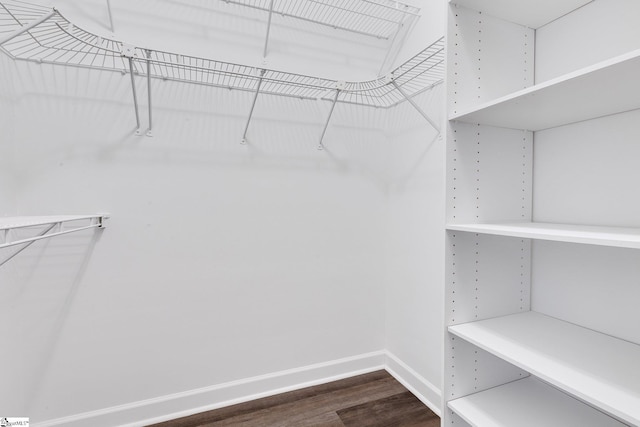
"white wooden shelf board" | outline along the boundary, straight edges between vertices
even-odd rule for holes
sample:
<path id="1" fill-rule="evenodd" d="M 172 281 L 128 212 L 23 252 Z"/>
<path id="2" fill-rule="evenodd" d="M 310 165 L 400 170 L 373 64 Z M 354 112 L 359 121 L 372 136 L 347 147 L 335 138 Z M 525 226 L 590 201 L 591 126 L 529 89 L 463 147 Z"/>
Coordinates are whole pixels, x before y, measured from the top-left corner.
<path id="1" fill-rule="evenodd" d="M 640 346 L 532 311 L 523 313 L 458 325 L 448 327 L 449 332 L 489 352 L 600 409 L 632 425 L 640 425 Z"/>
<path id="2" fill-rule="evenodd" d="M 522 222 L 515 223 L 495 223 L 473 224 L 447 224 L 447 230 L 523 238 L 585 244 L 640 249 L 640 228 L 634 228 L 589 226 L 565 224 Z"/>
<path id="3" fill-rule="evenodd" d="M 591 2 L 593 0 L 538 0 L 534 1 L 528 0 L 451 0 L 449 2 L 465 7 L 480 11 L 499 18 L 532 28 L 536 29 L 582 6 Z"/>
<path id="4" fill-rule="evenodd" d="M 73 221 L 90 219 L 105 218 L 105 215 L 56 215 L 52 216 L 27 216 L 5 217 L 0 217 L 0 230 L 4 230 L 18 228 L 38 226 L 63 222 L 68 222 Z"/>
<path id="5" fill-rule="evenodd" d="M 465 111 L 449 116 L 451 120 L 517 129 L 536 131 L 640 108 L 640 49 L 533 86 Z"/>
<path id="6" fill-rule="evenodd" d="M 580 427 L 624 427 L 624 424 L 533 377 L 529 377 L 524 379 L 516 381 L 448 402 L 448 407 L 473 427 Z"/>

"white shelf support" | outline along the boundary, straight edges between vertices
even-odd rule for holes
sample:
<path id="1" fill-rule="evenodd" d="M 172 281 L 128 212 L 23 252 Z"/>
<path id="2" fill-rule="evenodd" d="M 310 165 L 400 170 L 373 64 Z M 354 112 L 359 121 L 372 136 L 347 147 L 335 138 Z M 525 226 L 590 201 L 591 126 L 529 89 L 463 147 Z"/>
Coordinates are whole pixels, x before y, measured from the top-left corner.
<path id="1" fill-rule="evenodd" d="M 343 83 L 339 83 L 337 89 L 336 87 L 334 98 L 327 118 L 319 141 L 318 150 L 323 150 L 324 148 L 323 141 L 335 108 L 339 95 L 344 85 Z"/>
<path id="2" fill-rule="evenodd" d="M 20 253 L 37 241 L 38 240 L 32 240 L 27 242 L 20 248 L 8 257 L 0 262 L 0 267 L 1 267 Z M 36 237 L 40 238 L 46 235 L 53 229 L 61 223 L 52 224 L 44 230 Z M 8 235 L 10 230 L 5 230 L 5 244 L 9 243 Z"/>
<path id="3" fill-rule="evenodd" d="M 114 27 L 112 11 L 110 0 L 106 0 L 107 6 L 108 15 L 109 19 L 109 23 L 111 31 L 112 32 L 116 31 L 115 30 Z"/>
<path id="4" fill-rule="evenodd" d="M 252 103 L 251 107 L 246 124 L 244 129 L 243 136 L 241 142 L 243 145 L 247 143 L 247 134 L 249 127 L 253 114 L 262 83 L 266 70 L 261 68 L 260 74 Z"/>
<path id="5" fill-rule="evenodd" d="M 5 264 L 34 243 L 41 240 L 94 228 L 104 229 L 108 215 L 99 215 L 95 216 L 70 216 L 48 217 L 30 217 L 11 219 L 0 218 L 0 227 L 4 232 L 4 242 L 0 245 L 0 249 L 21 245 L 24 245 L 8 257 L 0 261 L 0 267 Z M 46 226 L 37 236 L 22 239 L 14 240 L 10 239 L 10 231 L 15 229 L 31 227 L 37 227 L 40 226 Z M 68 222 L 90 220 L 90 225 L 80 226 L 65 230 L 61 229 L 63 224 Z M 59 231 L 52 231 L 57 228 Z M 7 226 L 3 222 L 8 222 Z"/>
<path id="6" fill-rule="evenodd" d="M 131 81 L 133 97 L 134 105 L 136 120 L 136 129 L 135 134 L 139 136 L 141 133 L 141 126 L 139 112 L 137 94 L 136 89 L 133 60 L 135 49 L 133 46 L 127 45 L 122 45 L 122 56 L 128 59 L 129 71 L 131 77 Z"/>
<path id="7" fill-rule="evenodd" d="M 46 21 L 52 17 L 57 13 L 57 9 L 52 9 L 50 12 L 38 19 L 21 27 L 10 34 L 1 39 L 0 40 L 0 46 L 8 42 L 26 32 L 41 24 Z"/>
<path id="8" fill-rule="evenodd" d="M 440 126 L 434 122 L 424 110 L 413 100 L 411 96 L 410 97 L 392 77 L 390 82 L 403 97 L 424 117 L 435 130 L 439 133 L 441 132 Z"/>
<path id="9" fill-rule="evenodd" d="M 146 133 L 146 137 L 153 137 L 152 130 L 152 100 L 151 77 L 151 50 L 145 50 L 147 58 L 146 60 L 147 70 L 147 75 L 148 97 L 148 104 L 149 126 L 148 130 Z"/>
<path id="10" fill-rule="evenodd" d="M 266 33 L 264 46 L 263 53 L 263 58 L 267 58 L 268 49 L 268 45 L 269 41 L 270 33 L 272 18 L 274 2 L 274 0 L 270 0 L 268 16 L 267 28 Z"/>

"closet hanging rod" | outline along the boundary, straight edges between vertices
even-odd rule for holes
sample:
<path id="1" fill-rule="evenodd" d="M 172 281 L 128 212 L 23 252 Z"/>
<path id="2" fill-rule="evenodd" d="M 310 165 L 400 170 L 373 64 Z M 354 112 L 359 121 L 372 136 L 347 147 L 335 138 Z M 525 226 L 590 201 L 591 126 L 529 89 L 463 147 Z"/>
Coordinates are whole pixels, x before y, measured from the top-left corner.
<path id="1" fill-rule="evenodd" d="M 70 23 L 59 11 L 15 0 L 0 0 L 0 20 L 13 24 L 0 26 L 0 37 L 24 28 L 23 22 L 40 21 L 38 25 L 14 37 L 0 48 L 14 59 L 127 73 L 131 72 L 143 76 L 174 81 L 255 92 L 258 79 L 254 71 L 254 67 L 173 53 L 133 47 L 131 55 L 132 69 L 123 53 L 123 42 L 90 33 Z M 444 73 L 444 42 L 441 38 L 396 69 L 391 73 L 395 82 L 410 97 L 442 80 Z M 265 69 L 259 93 L 305 99 L 321 99 L 333 103 L 333 92 L 338 81 L 297 74 Z M 406 100 L 403 94 L 384 76 L 374 80 L 362 82 L 346 82 L 335 102 L 383 108 L 390 108 Z"/>

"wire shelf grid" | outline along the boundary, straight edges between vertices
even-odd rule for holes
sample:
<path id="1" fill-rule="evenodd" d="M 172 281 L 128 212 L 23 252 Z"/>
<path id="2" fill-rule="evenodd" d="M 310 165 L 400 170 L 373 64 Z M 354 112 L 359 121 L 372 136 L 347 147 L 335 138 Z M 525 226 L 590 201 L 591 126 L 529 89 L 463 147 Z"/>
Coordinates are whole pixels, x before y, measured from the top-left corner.
<path id="1" fill-rule="evenodd" d="M 403 26 L 412 19 L 417 17 L 420 9 L 394 0 L 273 0 L 273 6 L 270 0 L 219 0 L 227 3 L 242 6 L 269 12 L 272 6 L 273 13 L 322 25 L 387 40 L 393 38 Z"/>
<path id="2" fill-rule="evenodd" d="M 119 41 L 90 33 L 74 25 L 55 9 L 49 18 L 7 41 L 10 34 L 24 30 L 25 26 L 51 13 L 51 9 L 18 0 L 0 0 L 0 42 L 0 48 L 15 59 L 130 73 L 168 80 L 255 92 L 260 85 L 260 93 L 306 99 L 323 99 L 333 101 L 338 90 L 336 102 L 387 108 L 393 106 L 405 100 L 405 94 L 411 96 L 442 81 L 444 73 L 444 40 L 440 39 L 386 76 L 366 82 L 344 82 L 297 74 L 230 63 L 180 54 L 129 46 Z M 280 4 L 293 8 L 292 1 L 280 0 Z M 133 70 L 129 70 L 129 57 L 133 66 Z M 328 3 L 328 0 L 315 0 L 320 3 Z M 364 3 L 375 4 L 366 0 L 359 0 Z M 271 0 L 252 0 L 265 2 Z M 382 4 L 376 0 L 375 5 Z"/>

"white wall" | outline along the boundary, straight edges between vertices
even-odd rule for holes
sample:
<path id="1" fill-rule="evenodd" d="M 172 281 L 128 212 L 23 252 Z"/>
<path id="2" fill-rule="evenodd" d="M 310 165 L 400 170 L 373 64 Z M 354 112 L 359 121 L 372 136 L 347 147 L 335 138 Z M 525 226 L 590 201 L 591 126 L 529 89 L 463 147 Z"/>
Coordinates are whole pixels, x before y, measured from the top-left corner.
<path id="1" fill-rule="evenodd" d="M 53 240 L 46 249 L 37 243 L 15 262 L 16 278 L 23 290 L 9 300 L 30 310 L 30 323 L 23 325 L 24 350 L 31 360 L 23 365 L 26 388 L 3 406 L 10 413 L 25 413 L 40 421 L 375 351 L 384 348 L 384 249 L 386 197 L 380 186 L 385 147 L 383 134 L 375 130 L 379 112 L 340 109 L 327 139 L 326 153 L 315 150 L 325 107 L 314 102 L 261 97 L 251 129 L 252 145 L 244 148 L 238 144 L 251 94 L 157 82 L 155 115 L 158 125 L 153 138 L 132 136 L 133 114 L 127 77 L 116 74 L 20 63 L 17 88 L 24 94 L 16 112 L 16 159 L 13 165 L 18 184 L 18 205 L 20 214 L 110 212 L 113 216 L 108 228 L 94 237 L 91 233 Z"/>
<path id="2" fill-rule="evenodd" d="M 445 141 L 407 102 L 391 111 L 389 126 L 392 158 L 389 195 L 389 239 L 386 305 L 386 348 L 392 357 L 388 366 L 402 376 L 408 386 L 436 411 L 440 410 L 440 393 L 442 378 L 442 338 L 444 263 L 445 189 Z M 400 50 L 396 66 L 409 59 L 444 34 L 446 1 L 414 1 L 409 3 L 421 8 L 422 16 Z M 439 85 L 433 90 L 417 96 L 415 100 L 436 122 L 443 122 L 444 98 L 444 85 Z"/>
<path id="3" fill-rule="evenodd" d="M 0 139 L 0 215 L 7 215 L 15 213 L 15 189 L 13 185 L 13 176 L 9 171 L 9 167 L 12 161 L 14 145 L 14 123 L 13 125 L 15 95 L 13 91 L 13 62 L 5 55 L 0 56 L 0 84 L 4 88 L 0 93 Z"/>
<path id="4" fill-rule="evenodd" d="M 14 110 L 13 106 L 15 101 L 13 89 L 13 63 L 6 55 L 0 55 L 0 85 L 3 89 L 0 93 L 0 217 L 15 215 L 16 207 L 14 180 L 13 174 L 10 169 L 13 161 L 14 135 Z M 19 349 L 20 336 L 15 325 L 27 317 L 23 307 L 17 306 L 11 296 L 16 294 L 18 290 L 10 288 L 11 265 L 0 266 L 0 337 L 6 342 L 13 344 L 12 351 L 5 351 L 0 358 L 0 370 L 3 380 L 11 386 L 0 387 L 0 402 L 8 401 L 15 392 L 12 386 L 18 387 L 22 384 L 22 377 L 18 371 L 11 368 L 20 365 L 22 358 Z M 0 249 L 0 263 L 13 253 L 14 248 Z M 0 243 L 4 243 L 5 239 L 4 232 L 0 232 Z"/>
<path id="5" fill-rule="evenodd" d="M 409 384 L 436 411 L 440 405 L 441 370 L 442 356 L 442 306 L 443 302 L 442 285 L 444 278 L 444 245 L 445 201 L 444 168 L 445 142 L 431 126 L 407 102 L 391 111 L 392 120 L 390 126 L 394 133 L 391 139 L 393 155 L 391 186 L 389 192 L 389 223 L 388 272 L 386 302 L 386 349 L 397 359 L 390 361 L 390 367 L 398 372 Z M 443 108 L 444 85 L 439 85 L 433 90 L 414 98 L 434 120 L 440 122 Z"/>
<path id="6" fill-rule="evenodd" d="M 354 368 L 373 367 L 369 354 L 387 348 L 400 363 L 393 366 L 436 406 L 433 386 L 440 386 L 443 186 L 443 144 L 424 120 L 406 103 L 390 114 L 383 110 L 339 105 L 325 140 L 326 150 L 318 153 L 316 147 L 329 104 L 260 96 L 249 132 L 250 146 L 239 145 L 252 94 L 154 80 L 154 138 L 135 137 L 129 75 L 13 62 L 15 89 L 21 100 L 15 109 L 16 151 L 10 166 L 16 210 L 19 214 L 110 212 L 113 216 L 106 231 L 75 234 L 35 245 L 3 268 L 2 300 L 31 315 L 2 337 L 21 345 L 16 357 L 20 364 L 11 368 L 22 387 L 0 403 L 1 413 L 27 414 L 37 422 L 158 398 L 350 357 L 364 357 Z M 244 52 L 229 45 L 183 43 L 204 36 L 204 24 L 187 26 L 191 19 L 207 20 L 213 14 L 193 11 L 188 4 L 173 2 L 174 10 L 153 10 L 159 21 L 115 20 L 118 37 L 142 44 L 150 41 L 165 49 L 242 62 Z M 267 66 L 350 80 L 366 79 L 375 48 L 362 48 L 357 36 L 348 42 L 320 34 L 318 40 L 340 50 L 301 51 L 277 40 L 300 30 L 281 28 Z M 65 14 L 104 27 L 105 10 L 61 1 L 57 2 Z M 416 98 L 435 117 L 441 108 L 441 89 Z M 145 83 L 139 78 L 142 121 L 146 125 Z M 247 19 L 238 33 L 258 31 L 259 24 Z M 129 3 L 113 1 L 116 18 L 129 8 Z M 183 44 L 169 35 L 169 23 L 182 34 Z M 253 41 L 247 50 L 259 55 L 262 45 Z M 418 46 L 407 58 L 437 39 L 436 35 Z"/>

